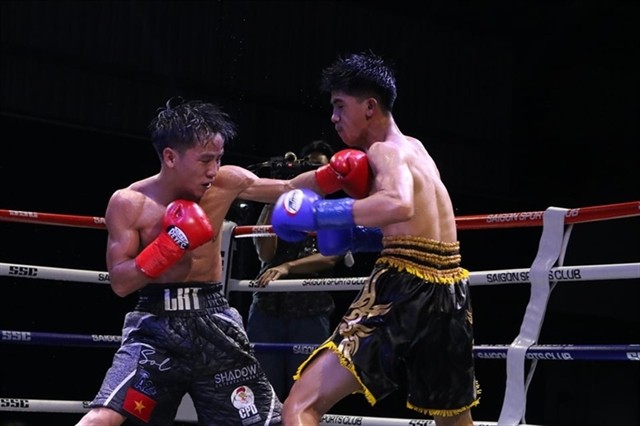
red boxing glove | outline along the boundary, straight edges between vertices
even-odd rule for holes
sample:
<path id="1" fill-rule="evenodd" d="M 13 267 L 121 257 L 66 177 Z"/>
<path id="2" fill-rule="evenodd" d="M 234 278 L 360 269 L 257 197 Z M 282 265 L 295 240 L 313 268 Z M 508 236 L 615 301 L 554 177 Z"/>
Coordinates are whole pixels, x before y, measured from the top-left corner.
<path id="1" fill-rule="evenodd" d="M 176 200 L 168 205 L 163 220 L 161 234 L 141 251 L 135 259 L 136 266 L 145 274 L 151 278 L 156 278 L 173 265 L 187 252 L 213 239 L 214 235 L 213 229 L 204 210 L 196 203 L 184 200 Z"/>
<path id="2" fill-rule="evenodd" d="M 323 166 L 317 169 L 315 173 L 315 178 L 321 190 L 326 194 L 330 194 L 342 189 L 351 197 L 358 199 L 366 197 L 369 193 L 371 187 L 372 175 L 368 162 L 366 154 L 360 150 L 354 149 L 345 149 L 334 154 L 331 159 L 329 164 Z"/>

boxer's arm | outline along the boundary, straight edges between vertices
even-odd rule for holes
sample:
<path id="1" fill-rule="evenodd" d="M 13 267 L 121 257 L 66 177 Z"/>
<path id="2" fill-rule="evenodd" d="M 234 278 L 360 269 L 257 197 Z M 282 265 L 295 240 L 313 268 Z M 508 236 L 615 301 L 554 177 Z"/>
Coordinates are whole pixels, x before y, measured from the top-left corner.
<path id="1" fill-rule="evenodd" d="M 374 177 L 374 191 L 369 196 L 355 201 L 353 205 L 353 217 L 356 225 L 383 228 L 388 225 L 409 221 L 415 215 L 414 194 L 414 179 L 405 153 L 400 152 L 393 144 L 381 143 L 374 143 L 367 152 L 368 161 Z"/>
<path id="2" fill-rule="evenodd" d="M 293 189 L 289 180 L 285 180 L 259 177 L 252 172 L 239 166 L 226 165 L 220 168 L 213 185 L 213 189 L 218 188 L 230 193 L 234 198 L 265 203 L 272 203 L 276 201 L 279 195 L 289 190 Z M 206 195 L 212 190 L 210 189 L 204 194 Z"/>
<path id="3" fill-rule="evenodd" d="M 322 193 L 314 176 L 316 171 L 312 170 L 302 173 L 289 180 L 262 178 L 250 171 L 238 166 L 226 165 L 221 167 L 211 188 L 205 192 L 201 205 L 212 205 L 204 209 L 208 212 L 217 211 L 221 212 L 217 216 L 224 215 L 235 198 L 264 203 L 274 203 L 280 195 L 293 189 L 306 188 L 310 189 L 317 193 Z M 212 224 L 215 229 L 216 224 L 213 219 Z"/>
<path id="4" fill-rule="evenodd" d="M 145 202 L 143 194 L 126 189 L 115 191 L 108 203 L 105 215 L 105 222 L 108 233 L 106 252 L 106 264 L 112 289 L 119 297 L 124 297 L 144 287 L 149 282 L 149 278 L 136 267 L 134 259 L 140 250 L 140 236 L 136 224 L 141 214 Z"/>

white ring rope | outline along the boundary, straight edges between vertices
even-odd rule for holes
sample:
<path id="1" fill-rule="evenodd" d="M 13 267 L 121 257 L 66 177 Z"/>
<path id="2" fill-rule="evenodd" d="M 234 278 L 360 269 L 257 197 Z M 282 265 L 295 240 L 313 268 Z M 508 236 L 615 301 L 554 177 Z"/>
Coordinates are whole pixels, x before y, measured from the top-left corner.
<path id="1" fill-rule="evenodd" d="M 0 411 L 40 412 L 51 413 L 84 413 L 88 411 L 88 401 L 57 400 L 39 399 L 15 398 L 0 398 Z M 337 414 L 326 414 L 321 418 L 320 426 L 343 425 L 374 426 L 435 426 L 435 421 L 432 420 L 420 419 L 383 418 Z M 189 410 L 188 402 L 183 401 L 174 420 L 178 421 L 191 422 L 194 421 Z M 474 426 L 495 426 L 499 424 L 495 422 L 480 421 L 482 422 L 474 422 Z M 524 426 L 535 426 L 533 425 L 521 425 Z"/>
<path id="2" fill-rule="evenodd" d="M 455 219 L 459 230 L 544 226 L 538 253 L 531 268 L 470 272 L 470 285 L 490 285 L 531 283 L 531 295 L 519 334 L 511 345 L 474 345 L 474 356 L 483 359 L 506 359 L 507 379 L 505 397 L 498 422 L 474 422 L 475 425 L 492 425 L 507 426 L 523 424 L 526 405 L 526 391 L 537 360 L 613 360 L 640 361 L 640 345 L 536 345 L 550 293 L 558 281 L 584 281 L 640 278 L 640 262 L 598 265 L 562 266 L 572 224 L 640 216 L 640 200 L 626 203 L 571 209 L 560 209 L 551 207 L 544 212 L 524 212 L 460 217 Z M 223 271 L 227 283 L 226 294 L 230 291 L 313 291 L 358 290 L 368 277 L 290 280 L 276 280 L 266 288 L 257 287 L 253 280 L 239 280 L 231 278 L 229 269 L 225 267 Z M 0 276 L 91 283 L 110 284 L 108 272 L 8 263 L 0 263 Z M 7 330 L 1 330 L 0 343 L 45 344 L 61 344 L 83 346 L 118 346 L 121 336 L 109 335 L 84 335 Z M 104 228 L 104 218 L 53 214 L 0 209 L 0 221 L 21 222 L 89 228 Z M 0 398 L 0 411 L 87 412 L 87 402 L 15 398 Z M 272 228 L 267 225 L 239 227 L 227 221 L 222 229 L 224 266 L 231 265 L 234 238 L 273 236 Z M 436 425 L 433 420 L 393 419 L 327 414 L 322 418 L 321 425 Z M 195 412 L 187 395 L 181 404 L 176 420 L 195 422 Z M 533 361 L 529 377 L 524 381 L 524 359 Z M 272 350 L 278 344 L 253 344 L 256 349 Z M 281 348 L 291 351 L 294 344 Z M 563 235 L 561 230 L 568 224 L 569 228 Z"/>

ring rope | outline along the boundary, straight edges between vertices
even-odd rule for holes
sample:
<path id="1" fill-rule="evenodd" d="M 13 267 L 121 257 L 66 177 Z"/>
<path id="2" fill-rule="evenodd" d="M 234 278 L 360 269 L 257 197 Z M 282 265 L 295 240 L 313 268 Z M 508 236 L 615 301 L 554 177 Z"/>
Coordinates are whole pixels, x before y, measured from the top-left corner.
<path id="1" fill-rule="evenodd" d="M 544 211 L 532 211 L 528 212 L 521 212 L 479 215 L 472 215 L 455 217 L 458 230 L 488 229 L 543 226 Z M 16 210 L 0 209 L 0 221 L 55 225 L 88 228 L 105 228 L 105 222 L 103 217 L 33 212 Z M 566 214 L 565 223 L 571 224 L 631 217 L 640 215 L 640 201 L 627 202 L 569 209 Z M 233 235 L 238 238 L 247 237 L 274 235 L 270 225 L 255 225 L 253 226 L 237 226 Z"/>
<path id="2" fill-rule="evenodd" d="M 542 359 L 547 360 L 570 361 L 585 360 L 614 361 L 633 361 L 640 362 L 640 344 L 581 345 L 573 344 L 544 344 L 542 345 L 532 345 L 527 348 L 526 358 L 532 360 Z M 0 329 L 0 343 L 5 344 L 39 345 L 52 346 L 114 348 L 119 346 L 121 341 L 121 335 L 59 333 Z M 319 344 L 299 342 L 301 343 L 250 343 L 257 352 L 282 352 L 295 354 L 310 353 L 317 348 Z M 474 357 L 480 359 L 506 359 L 510 345 L 473 345 Z"/>
<path id="3" fill-rule="evenodd" d="M 93 228 L 106 229 L 104 217 L 97 217 L 61 214 L 36 212 L 15 210 L 0 209 L 0 221 L 40 224 L 55 225 L 84 228 Z"/>
<path id="4" fill-rule="evenodd" d="M 530 212 L 458 217 L 456 221 L 458 229 L 483 229 L 543 226 L 543 236 L 540 241 L 539 253 L 530 270 L 519 270 L 520 275 L 509 273 L 514 271 L 491 271 L 493 275 L 483 273 L 488 284 L 508 283 L 500 279 L 507 277 L 516 277 L 515 282 L 532 282 L 531 296 L 519 336 L 508 346 L 474 347 L 474 356 L 507 360 L 507 388 L 498 424 L 517 424 L 524 419 L 526 393 L 533 369 L 526 381 L 522 380 L 524 360 L 531 358 L 533 367 L 538 359 L 570 359 L 580 352 L 589 359 L 593 354 L 593 347 L 550 345 L 535 346 L 550 292 L 558 281 L 573 280 L 588 280 L 579 273 L 578 279 L 565 279 L 565 273 L 586 271 L 589 267 L 591 272 L 603 267 L 623 269 L 622 275 L 636 278 L 640 272 L 640 264 L 598 265 L 583 267 L 561 268 L 571 228 L 561 237 L 558 229 L 565 225 L 636 216 L 640 215 L 640 201 L 572 209 L 560 209 L 551 207 L 543 212 Z M 17 211 L 13 210 L 0 210 L 0 220 L 94 228 L 105 228 L 104 218 Z M 49 268 L 40 274 L 40 268 L 27 265 L 0 264 L 8 275 L 16 277 L 39 278 L 49 275 L 56 276 L 68 274 L 69 270 L 62 268 Z M 230 246 L 231 237 L 274 235 L 269 225 L 239 227 L 231 222 L 223 225 Z M 609 346 L 597 345 L 610 358 L 612 351 L 626 361 L 640 359 L 636 345 L 613 348 Z M 3 330 L 2 340 L 37 343 L 37 338 L 32 340 L 30 332 L 19 332 Z M 87 276 L 96 278 L 98 282 L 108 283 L 108 273 L 96 271 L 78 271 L 85 274 L 77 281 L 86 281 Z M 86 337 L 78 339 L 85 345 L 95 345 L 94 340 L 114 339 L 117 343 L 118 336 L 90 335 L 91 341 L 83 341 Z M 546 224 L 548 215 L 553 217 L 556 225 L 551 227 Z M 6 406 L 7 399 L 0 398 L 0 407 Z M 295 287 L 288 285 L 281 291 L 291 291 Z M 387 419 L 374 419 L 378 425 Z M 348 279 L 352 288 L 356 280 Z M 612 279 L 609 274 L 599 279 Z M 248 291 L 260 291 L 248 286 Z M 229 283 L 241 281 L 228 279 Z M 29 336 L 29 340 L 22 340 L 25 336 Z M 303 284 L 310 280 L 300 280 Z M 417 424 L 412 419 L 409 424 Z M 44 336 L 50 340 L 55 337 Z M 553 268 L 554 263 L 560 267 Z M 322 289 L 327 287 L 316 285 Z M 544 351 L 536 354 L 536 350 Z M 102 343 L 115 344 L 107 341 Z"/>
<path id="5" fill-rule="evenodd" d="M 41 399 L 14 398 L 0 398 L 0 412 L 5 411 L 34 412 L 59 413 L 86 413 L 89 409 L 89 401 L 57 400 Z M 338 414 L 326 414 L 321 418 L 320 426 L 343 425 L 376 426 L 436 426 L 435 420 L 417 419 L 384 418 Z M 188 412 L 183 412 L 179 409 L 176 416 L 175 421 L 196 422 Z M 498 422 L 491 422 L 483 421 L 481 422 L 474 422 L 474 425 L 481 426 L 497 426 Z M 524 426 L 536 426 L 534 425 L 521 425 Z"/>
<path id="6" fill-rule="evenodd" d="M 315 291 L 326 291 L 329 286 L 331 291 L 346 291 L 357 290 L 366 282 L 367 277 L 346 277 L 344 278 L 284 279 L 271 281 L 268 287 L 258 287 L 254 280 L 241 280 L 230 278 L 227 283 L 228 291 L 253 292 L 286 292 L 294 290 Z M 0 276 L 20 278 L 106 284 L 110 283 L 108 271 L 83 270 L 64 268 L 0 262 Z M 582 281 L 632 279 L 640 278 L 640 262 L 594 265 L 566 266 L 551 268 L 548 273 L 550 280 L 571 282 Z M 478 271 L 469 273 L 469 282 L 471 286 L 482 285 L 518 284 L 531 283 L 531 268 L 518 268 L 516 269 Z"/>

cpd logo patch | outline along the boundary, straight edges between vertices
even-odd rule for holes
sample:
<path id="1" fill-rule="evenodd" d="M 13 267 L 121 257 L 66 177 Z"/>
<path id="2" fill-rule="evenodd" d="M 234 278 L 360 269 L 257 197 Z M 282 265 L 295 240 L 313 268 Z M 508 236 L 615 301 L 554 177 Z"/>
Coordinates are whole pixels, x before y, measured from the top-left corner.
<path id="1" fill-rule="evenodd" d="M 239 415 L 241 419 L 246 419 L 253 416 L 259 414 L 255 405 L 255 397 L 253 391 L 249 387 L 245 386 L 239 386 L 232 392 L 231 397 L 231 401 L 233 405 L 238 411 Z"/>

